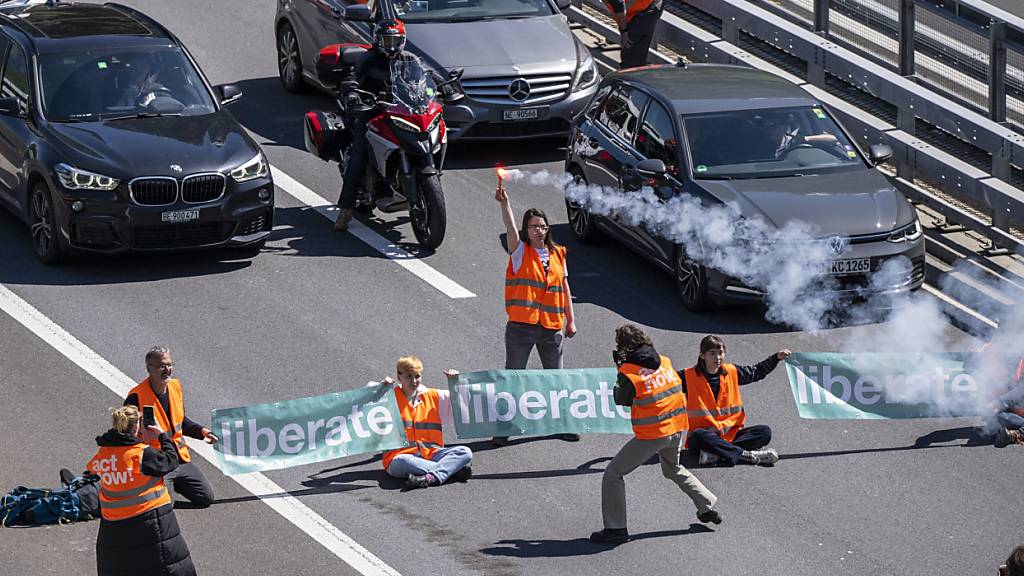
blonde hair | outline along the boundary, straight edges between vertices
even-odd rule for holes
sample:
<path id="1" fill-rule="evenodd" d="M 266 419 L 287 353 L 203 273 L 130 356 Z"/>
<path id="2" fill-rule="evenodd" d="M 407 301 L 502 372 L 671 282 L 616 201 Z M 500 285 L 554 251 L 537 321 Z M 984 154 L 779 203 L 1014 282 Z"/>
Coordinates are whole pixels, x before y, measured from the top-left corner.
<path id="1" fill-rule="evenodd" d="M 140 417 L 139 409 L 133 405 L 127 405 L 117 409 L 112 410 L 112 427 L 119 433 L 125 434 L 134 432 L 134 428 L 138 424 Z"/>
<path id="2" fill-rule="evenodd" d="M 396 370 L 400 373 L 418 373 L 422 374 L 423 370 L 423 365 L 420 359 L 410 355 L 399 358 L 396 364 Z"/>

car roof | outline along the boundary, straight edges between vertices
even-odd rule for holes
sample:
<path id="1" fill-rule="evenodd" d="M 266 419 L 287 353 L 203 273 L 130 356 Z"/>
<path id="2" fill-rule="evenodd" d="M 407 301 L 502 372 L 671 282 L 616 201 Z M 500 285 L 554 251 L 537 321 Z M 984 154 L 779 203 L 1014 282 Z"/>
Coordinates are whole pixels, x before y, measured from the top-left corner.
<path id="1" fill-rule="evenodd" d="M 166 46 L 177 43 L 167 30 L 149 18 L 130 8 L 114 4 L 100 4 L 61 2 L 16 2 L 5 5 L 0 3 L 0 23 L 16 28 L 30 38 L 40 53 L 114 47 L 143 46 Z"/>
<path id="2" fill-rule="evenodd" d="M 798 86 L 774 74 L 750 67 L 715 64 L 688 64 L 684 66 L 674 65 L 657 65 L 623 70 L 610 75 L 659 94 L 666 100 L 671 102 L 676 112 L 683 115 L 729 111 L 813 105 L 818 103 L 813 97 Z"/>

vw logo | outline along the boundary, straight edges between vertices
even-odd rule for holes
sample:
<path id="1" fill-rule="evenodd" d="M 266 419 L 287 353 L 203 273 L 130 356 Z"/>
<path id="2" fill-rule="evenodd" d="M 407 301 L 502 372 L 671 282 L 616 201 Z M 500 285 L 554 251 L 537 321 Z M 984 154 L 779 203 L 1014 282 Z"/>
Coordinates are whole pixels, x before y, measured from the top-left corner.
<path id="1" fill-rule="evenodd" d="M 843 237 L 839 236 L 833 236 L 828 239 L 828 246 L 831 251 L 834 255 L 838 255 L 842 254 L 845 248 L 846 241 Z"/>
<path id="2" fill-rule="evenodd" d="M 178 173 L 182 172 L 182 168 L 181 166 L 176 164 L 173 164 L 169 166 L 171 170 Z"/>
<path id="3" fill-rule="evenodd" d="M 509 86 L 509 94 L 512 99 L 519 102 L 523 102 L 529 97 L 531 90 L 530 84 L 524 78 L 516 78 Z"/>

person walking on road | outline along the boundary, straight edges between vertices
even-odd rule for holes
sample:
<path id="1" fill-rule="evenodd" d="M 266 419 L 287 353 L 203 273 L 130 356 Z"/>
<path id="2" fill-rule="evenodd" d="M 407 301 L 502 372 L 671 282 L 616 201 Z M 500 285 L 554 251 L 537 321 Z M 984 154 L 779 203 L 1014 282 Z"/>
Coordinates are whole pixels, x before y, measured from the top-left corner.
<path id="1" fill-rule="evenodd" d="M 445 447 L 442 429 L 444 423 L 452 424 L 452 413 L 449 391 L 429 388 L 422 385 L 423 362 L 413 356 L 402 356 L 397 362 L 396 371 L 399 384 L 395 388 L 395 394 L 408 441 L 412 446 L 386 452 L 382 459 L 385 470 L 391 476 L 405 480 L 405 490 L 441 485 L 447 482 L 467 482 L 471 476 L 472 451 L 466 446 Z M 448 378 L 458 377 L 459 371 L 448 369 L 443 374 Z M 395 381 L 388 377 L 382 382 L 391 386 Z"/>
<path id="2" fill-rule="evenodd" d="M 590 535 L 591 542 L 614 544 L 628 541 L 625 489 L 624 477 L 657 453 L 663 475 L 677 484 L 696 506 L 698 520 L 703 523 L 721 524 L 722 516 L 713 508 L 718 498 L 679 462 L 679 454 L 687 429 L 687 407 L 680 379 L 669 358 L 658 354 L 650 338 L 637 326 L 625 325 L 615 331 L 616 346 L 613 357 L 618 367 L 617 381 L 614 390 L 615 403 L 631 407 L 631 418 L 634 435 L 613 458 L 603 474 L 601 491 L 604 528 Z"/>
<path id="3" fill-rule="evenodd" d="M 147 427 L 155 437 L 159 448 L 153 448 L 139 438 L 140 414 L 136 406 L 124 406 L 112 413 L 112 428 L 96 439 L 99 449 L 86 466 L 88 471 L 100 477 L 99 495 L 101 518 L 96 544 L 97 576 L 195 576 L 196 572 L 189 551 L 174 514 L 173 503 L 163 479 L 179 465 L 178 450 L 171 436 L 158 424 Z"/>
<path id="4" fill-rule="evenodd" d="M 145 356 L 148 377 L 132 389 L 124 402 L 125 406 L 132 405 L 142 411 L 144 407 L 152 407 L 156 422 L 169 434 L 177 447 L 179 464 L 176 469 L 165 477 L 174 491 L 199 507 L 209 507 L 214 501 L 213 489 L 201 471 L 191 460 L 190 452 L 185 442 L 185 436 L 204 440 L 211 445 L 220 439 L 209 430 L 185 416 L 183 390 L 180 380 L 171 378 L 173 371 L 173 364 L 170 352 L 166 347 L 158 346 L 150 349 Z M 159 438 L 144 433 L 143 437 L 153 448 L 160 448 Z"/>
<path id="5" fill-rule="evenodd" d="M 536 346 L 543 369 L 562 369 L 563 338 L 571 338 L 577 333 L 566 262 L 566 248 L 553 242 L 550 236 L 550 227 L 545 212 L 536 208 L 527 209 L 522 218 L 522 229 L 517 228 L 509 197 L 500 175 L 495 196 L 500 205 L 502 219 L 505 226 L 509 256 L 505 276 L 505 306 L 508 319 L 505 330 L 506 369 L 525 369 L 532 350 Z M 492 444 L 502 446 L 508 444 L 508 436 L 492 438 Z M 561 434 L 560 438 L 570 441 L 580 440 L 578 434 Z"/>
<path id="6" fill-rule="evenodd" d="M 663 11 L 663 0 L 603 0 L 618 28 L 620 33 L 620 69 L 644 66 L 647 62 L 649 49 L 653 41 L 655 33 Z"/>
<path id="7" fill-rule="evenodd" d="M 733 466 L 739 462 L 760 465 L 774 465 L 780 458 L 774 449 L 765 449 L 772 437 L 771 427 L 765 425 L 745 426 L 745 414 L 740 387 L 763 379 L 791 354 L 790 350 L 783 349 L 754 366 L 737 366 L 725 362 L 726 346 L 719 336 L 707 335 L 700 341 L 700 356 L 695 366 L 684 371 L 681 375 L 687 399 L 691 433 L 686 446 L 698 454 L 698 464 L 702 466 L 717 464 Z"/>

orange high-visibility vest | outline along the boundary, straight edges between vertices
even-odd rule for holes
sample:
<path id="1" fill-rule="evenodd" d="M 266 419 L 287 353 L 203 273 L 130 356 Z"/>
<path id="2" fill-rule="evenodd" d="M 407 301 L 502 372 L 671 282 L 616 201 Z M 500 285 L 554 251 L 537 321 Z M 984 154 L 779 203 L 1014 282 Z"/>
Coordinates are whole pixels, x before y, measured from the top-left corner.
<path id="1" fill-rule="evenodd" d="M 623 363 L 617 371 L 626 376 L 633 385 L 636 391 L 631 409 L 632 427 L 636 438 L 646 440 L 663 438 L 687 430 L 686 401 L 682 391 L 682 383 L 668 357 L 661 355 L 661 366 L 656 370 L 651 370 L 632 363 Z"/>
<path id="2" fill-rule="evenodd" d="M 400 386 L 396 386 L 395 393 L 401 417 L 408 441 L 415 445 L 386 452 L 381 460 L 386 470 L 393 459 L 400 454 L 415 454 L 420 457 L 429 460 L 444 443 L 439 409 L 440 395 L 436 389 L 428 389 L 419 395 L 419 401 L 415 407 L 410 404 Z"/>
<path id="3" fill-rule="evenodd" d="M 141 472 L 141 464 L 144 450 L 148 445 L 142 442 L 129 446 L 101 447 L 87 465 L 87 469 L 100 477 L 99 499 L 102 519 L 113 521 L 122 520 L 136 516 L 158 507 L 172 503 L 172 499 L 166 488 L 162 477 L 147 476 Z"/>
<path id="4" fill-rule="evenodd" d="M 565 247 L 558 247 L 549 251 L 549 265 L 546 273 L 537 251 L 524 241 L 522 262 L 518 270 L 514 273 L 511 256 L 507 266 L 505 278 L 505 304 L 509 321 L 530 324 L 539 324 L 548 329 L 558 330 L 565 326 L 565 295 L 563 290 L 565 251 Z"/>
<path id="5" fill-rule="evenodd" d="M 168 386 L 168 402 L 172 414 L 165 414 L 162 406 L 152 389 L 148 378 L 141 382 L 129 392 L 129 396 L 136 394 L 138 398 L 140 410 L 142 406 L 153 405 L 155 417 L 161 428 L 171 436 L 178 449 L 180 463 L 191 462 L 190 454 L 182 433 L 182 425 L 184 417 L 183 396 L 181 384 L 177 379 L 170 379 Z M 161 449 L 159 438 L 155 438 L 148 444 L 157 450 Z"/>
<path id="6" fill-rule="evenodd" d="M 745 414 L 738 381 L 738 370 L 734 364 L 723 364 L 724 374 L 720 375 L 720 388 L 717 400 L 705 376 L 694 367 L 686 369 L 684 373 L 687 392 L 687 410 L 691 430 L 710 428 L 717 430 L 726 441 L 732 442 L 745 422 Z"/>
<path id="7" fill-rule="evenodd" d="M 627 24 L 631 21 L 636 14 L 648 8 L 652 4 L 653 0 L 638 0 L 632 4 L 630 4 L 629 0 L 623 0 L 626 10 L 626 20 Z M 606 0 L 605 4 L 610 13 L 613 12 L 613 7 Z"/>

